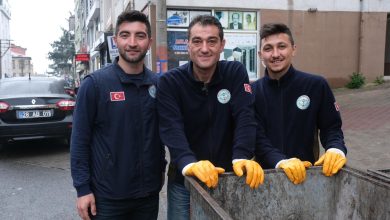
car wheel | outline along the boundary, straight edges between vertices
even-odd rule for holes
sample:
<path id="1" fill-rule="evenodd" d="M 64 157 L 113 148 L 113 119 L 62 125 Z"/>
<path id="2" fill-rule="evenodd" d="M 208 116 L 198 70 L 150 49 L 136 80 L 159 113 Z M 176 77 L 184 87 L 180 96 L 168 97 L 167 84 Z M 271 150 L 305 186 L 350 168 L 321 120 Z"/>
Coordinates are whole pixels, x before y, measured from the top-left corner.
<path id="1" fill-rule="evenodd" d="M 65 140 L 65 144 L 67 148 L 70 148 L 70 145 L 71 141 L 70 137 L 67 137 Z"/>

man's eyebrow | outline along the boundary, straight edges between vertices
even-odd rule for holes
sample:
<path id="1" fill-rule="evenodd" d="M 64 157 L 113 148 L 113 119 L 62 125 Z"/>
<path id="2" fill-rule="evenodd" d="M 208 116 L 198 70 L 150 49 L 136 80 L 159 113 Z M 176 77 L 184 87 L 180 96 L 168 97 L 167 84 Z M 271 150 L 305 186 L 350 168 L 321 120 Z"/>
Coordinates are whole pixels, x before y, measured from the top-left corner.
<path id="1" fill-rule="evenodd" d="M 129 34 L 132 32 L 125 30 L 121 31 L 120 30 L 119 34 Z M 147 33 L 143 31 L 139 31 L 134 33 L 135 34 L 142 34 L 147 35 Z"/>
<path id="2" fill-rule="evenodd" d="M 120 31 L 119 34 L 129 34 L 130 32 L 125 30 L 124 31 Z"/>
<path id="3" fill-rule="evenodd" d="M 205 39 L 206 40 L 215 39 L 219 39 L 219 37 L 215 36 L 211 36 Z M 203 39 L 199 36 L 195 36 L 190 39 Z"/>
<path id="4" fill-rule="evenodd" d="M 134 34 L 142 34 L 147 35 L 147 33 L 143 31 L 139 31 Z"/>

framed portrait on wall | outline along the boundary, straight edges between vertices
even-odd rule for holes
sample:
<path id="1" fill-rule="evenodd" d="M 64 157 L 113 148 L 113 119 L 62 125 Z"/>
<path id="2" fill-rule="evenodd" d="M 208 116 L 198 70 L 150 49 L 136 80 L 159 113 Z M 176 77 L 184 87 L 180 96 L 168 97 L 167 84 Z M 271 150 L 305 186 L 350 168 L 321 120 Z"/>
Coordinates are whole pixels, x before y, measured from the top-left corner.
<path id="1" fill-rule="evenodd" d="M 243 12 L 243 29 L 248 30 L 256 30 L 257 28 L 257 19 L 256 12 Z"/>
<path id="2" fill-rule="evenodd" d="M 167 26 L 170 27 L 188 27 L 189 23 L 190 20 L 189 15 L 190 14 L 188 10 L 167 10 Z"/>
<path id="3" fill-rule="evenodd" d="M 228 28 L 228 24 L 229 16 L 228 11 L 216 11 L 215 10 L 214 15 L 220 22 L 223 28 L 226 29 Z"/>
<path id="4" fill-rule="evenodd" d="M 232 30 L 242 30 L 243 28 L 243 13 L 241 12 L 236 11 L 233 11 L 229 12 L 229 24 L 228 28 Z"/>
<path id="5" fill-rule="evenodd" d="M 190 11 L 190 18 L 189 22 L 191 22 L 193 18 L 199 15 L 211 15 L 211 11 Z"/>

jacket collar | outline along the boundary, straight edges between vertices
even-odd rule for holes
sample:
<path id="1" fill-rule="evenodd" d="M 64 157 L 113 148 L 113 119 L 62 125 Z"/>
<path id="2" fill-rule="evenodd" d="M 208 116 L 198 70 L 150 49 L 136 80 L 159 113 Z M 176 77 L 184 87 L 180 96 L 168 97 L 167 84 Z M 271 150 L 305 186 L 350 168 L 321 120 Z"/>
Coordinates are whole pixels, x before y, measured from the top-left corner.
<path id="1" fill-rule="evenodd" d="M 264 78 L 266 82 L 272 85 L 277 85 L 281 86 L 286 85 L 292 80 L 295 75 L 296 70 L 295 69 L 293 66 L 294 65 L 291 65 L 288 70 L 279 80 L 273 79 L 269 77 L 269 74 L 267 69 L 265 70 L 265 74 Z"/>
<path id="2" fill-rule="evenodd" d="M 133 81 L 129 78 L 127 73 L 124 72 L 122 68 L 118 65 L 119 56 L 114 60 L 113 64 L 115 67 L 114 72 L 115 70 L 115 73 L 118 77 L 121 83 L 133 83 Z M 143 72 L 144 74 L 143 79 L 141 85 L 149 85 L 154 84 L 153 79 L 153 77 L 156 75 L 144 65 L 143 68 Z"/>
<path id="3" fill-rule="evenodd" d="M 216 69 L 209 84 L 209 85 L 213 85 L 218 83 L 223 80 L 223 75 L 221 72 L 221 62 L 219 61 L 218 60 Z M 188 77 L 194 82 L 197 82 L 202 84 L 203 86 L 203 82 L 200 81 L 195 78 L 193 72 L 193 62 L 191 61 L 189 61 L 187 68 Z"/>

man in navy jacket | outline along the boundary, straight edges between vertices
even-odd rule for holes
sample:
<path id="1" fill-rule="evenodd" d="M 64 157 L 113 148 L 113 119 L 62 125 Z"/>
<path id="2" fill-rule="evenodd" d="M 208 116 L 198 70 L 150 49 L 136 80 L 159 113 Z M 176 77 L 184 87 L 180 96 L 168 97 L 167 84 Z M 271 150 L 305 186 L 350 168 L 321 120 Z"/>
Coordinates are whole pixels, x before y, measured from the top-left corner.
<path id="1" fill-rule="evenodd" d="M 345 156 L 347 152 L 341 128 L 342 123 L 338 105 L 331 90 L 323 77 L 298 71 L 291 65 L 292 59 L 296 52 L 296 47 L 290 30 L 285 24 L 271 23 L 263 26 L 260 32 L 261 43 L 259 55 L 266 68 L 264 77 L 252 84 L 255 97 L 255 104 L 256 118 L 258 123 L 256 157 L 264 168 L 282 168 L 293 183 L 298 184 L 304 181 L 306 174 L 306 168 L 318 158 L 314 146 L 319 130 L 321 143 L 326 152 L 314 165 L 323 165 L 323 173 L 328 177 L 338 172 L 346 162 Z"/>
<path id="2" fill-rule="evenodd" d="M 161 76 L 159 80 L 157 96 L 161 138 L 169 149 L 171 158 L 170 170 L 168 172 L 168 219 L 189 219 L 189 192 L 184 186 L 184 176 L 195 176 L 209 187 L 216 188 L 218 181 L 218 175 L 226 170 L 230 171 L 234 170 L 237 175 L 241 176 L 245 170 L 247 174 L 246 183 L 252 188 L 256 188 L 264 180 L 263 172 L 259 164 L 251 159 L 254 154 L 256 125 L 254 120 L 253 101 L 247 73 L 244 66 L 238 62 L 219 61 L 220 55 L 224 47 L 223 29 L 218 19 L 210 15 L 201 15 L 196 17 L 191 21 L 188 31 L 188 50 L 191 61 L 187 64 L 171 70 Z"/>
<path id="3" fill-rule="evenodd" d="M 85 219 L 158 219 L 159 193 L 163 184 L 163 178 L 166 164 L 164 147 L 159 137 L 156 103 L 156 75 L 144 66 L 144 58 L 152 42 L 150 25 L 147 16 L 138 11 L 122 12 L 118 17 L 114 39 L 117 45 L 120 55 L 115 60 L 113 64 L 96 71 L 85 78 L 78 92 L 71 143 L 71 170 L 74 186 L 77 191 L 77 207 L 80 218 Z"/>

